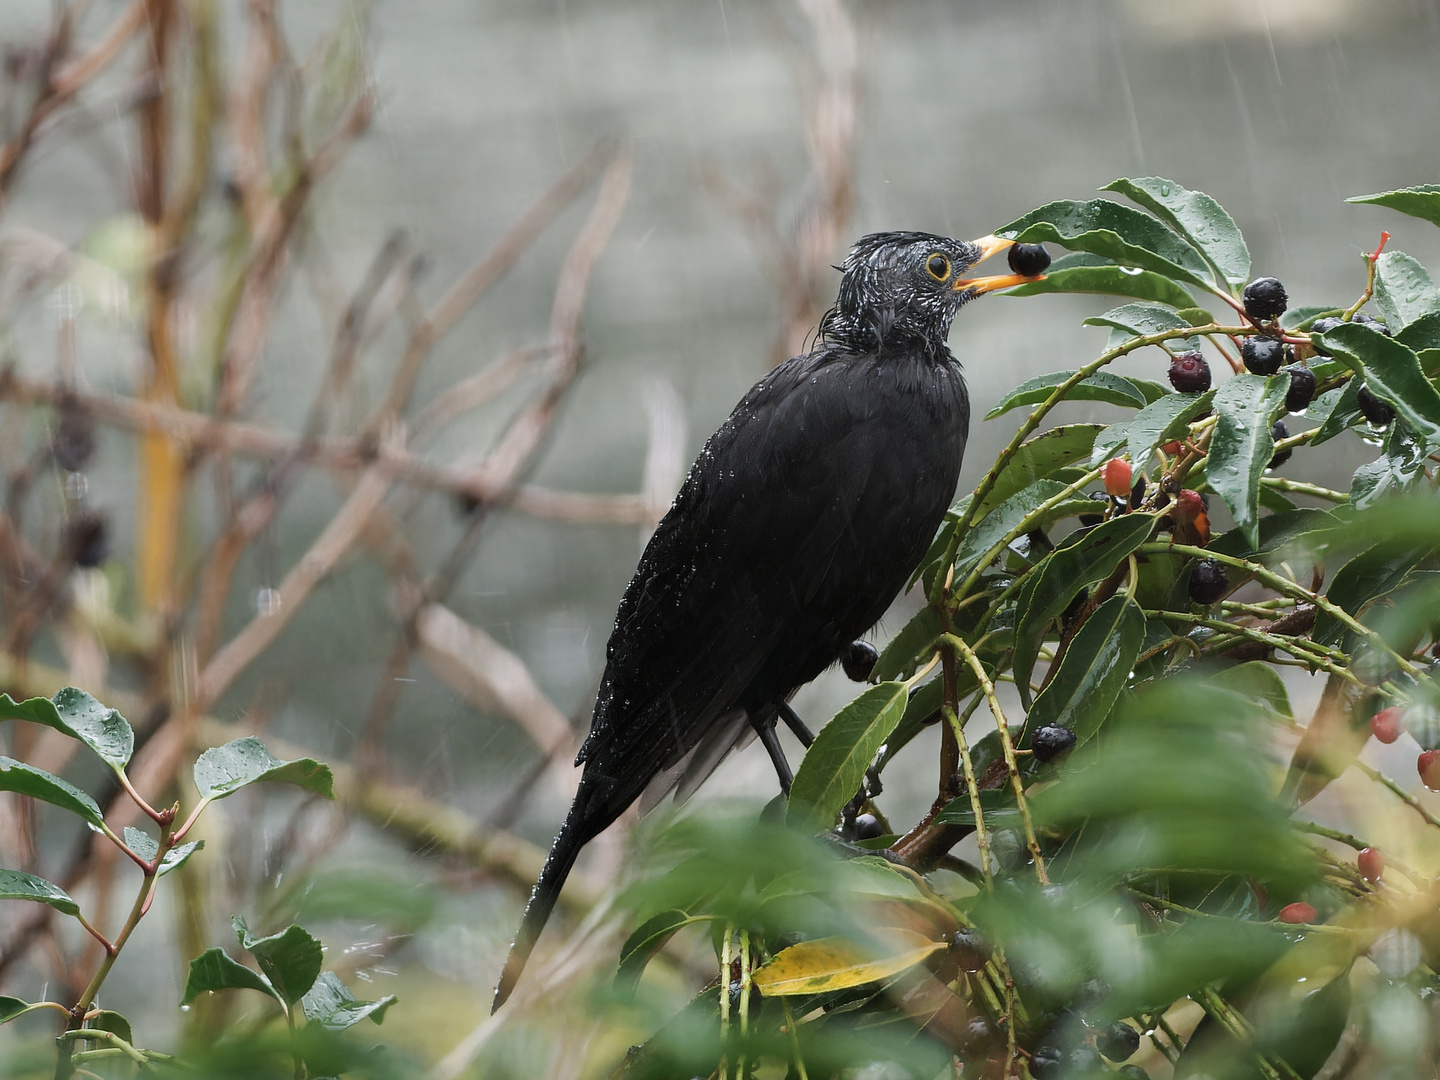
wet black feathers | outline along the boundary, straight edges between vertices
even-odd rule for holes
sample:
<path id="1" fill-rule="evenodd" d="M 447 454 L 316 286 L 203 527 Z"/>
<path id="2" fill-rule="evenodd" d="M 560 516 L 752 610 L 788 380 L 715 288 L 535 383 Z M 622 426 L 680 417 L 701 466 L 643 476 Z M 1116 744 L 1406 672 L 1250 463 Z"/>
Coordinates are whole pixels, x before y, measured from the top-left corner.
<path id="1" fill-rule="evenodd" d="M 950 285 L 981 253 L 972 244 L 918 233 L 880 233 L 862 238 L 847 259 L 836 305 L 822 320 L 816 348 L 783 363 L 756 384 L 707 443 L 649 544 L 619 605 L 590 731 L 576 762 L 584 765 L 580 790 L 529 906 L 497 992 L 496 1006 L 508 996 L 581 846 L 617 818 L 656 776 L 676 767 L 723 719 L 783 701 L 839 658 L 842 649 L 878 621 L 924 553 L 953 497 L 968 429 L 969 404 L 959 367 L 945 345 L 951 319 L 968 296 Z M 938 252 L 951 271 L 938 282 L 925 266 Z"/>

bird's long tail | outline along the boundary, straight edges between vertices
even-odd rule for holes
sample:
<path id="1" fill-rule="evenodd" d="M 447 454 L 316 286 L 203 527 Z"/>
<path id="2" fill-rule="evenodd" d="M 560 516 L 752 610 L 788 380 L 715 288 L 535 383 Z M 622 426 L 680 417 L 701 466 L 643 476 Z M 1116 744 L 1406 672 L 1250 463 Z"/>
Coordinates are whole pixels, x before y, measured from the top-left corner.
<path id="1" fill-rule="evenodd" d="M 555 906 L 564 883 L 572 869 L 583 846 L 607 825 L 608 821 L 595 822 L 591 804 L 593 793 L 583 781 L 559 833 L 555 839 L 542 872 L 531 894 L 496 988 L 492 1006 L 493 1015 L 510 996 L 522 974 L 539 936 Z"/>

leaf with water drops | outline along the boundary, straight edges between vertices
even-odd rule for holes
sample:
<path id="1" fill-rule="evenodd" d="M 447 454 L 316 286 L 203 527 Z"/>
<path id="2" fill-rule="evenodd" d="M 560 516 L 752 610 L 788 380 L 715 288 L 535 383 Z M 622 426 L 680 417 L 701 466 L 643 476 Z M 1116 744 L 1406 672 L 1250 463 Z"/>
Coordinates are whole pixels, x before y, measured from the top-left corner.
<path id="1" fill-rule="evenodd" d="M 1119 178 L 1101 189 L 1120 193 L 1144 207 L 1193 244 L 1215 271 L 1217 280 L 1232 286 L 1243 285 L 1249 278 L 1251 263 L 1249 251 L 1242 234 L 1233 219 L 1215 199 L 1202 192 L 1190 190 L 1173 181 L 1158 177 Z"/>

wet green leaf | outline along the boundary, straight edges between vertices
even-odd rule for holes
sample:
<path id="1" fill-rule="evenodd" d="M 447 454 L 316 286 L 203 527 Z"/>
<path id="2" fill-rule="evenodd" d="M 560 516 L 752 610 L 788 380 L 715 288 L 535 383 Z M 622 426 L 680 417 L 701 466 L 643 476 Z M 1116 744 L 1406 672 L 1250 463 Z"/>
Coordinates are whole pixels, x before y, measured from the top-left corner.
<path id="1" fill-rule="evenodd" d="M 1085 293 L 1124 296 L 1161 303 L 1177 308 L 1185 308 L 1193 305 L 1193 298 L 1185 289 L 1168 278 L 1150 271 L 1120 266 L 1107 259 L 1084 252 L 1076 252 L 1062 257 L 1054 262 L 1041 280 L 1026 283 L 1006 291 L 1001 295 L 1014 296 L 1027 296 L 1051 293 Z"/>
<path id="2" fill-rule="evenodd" d="M 87 1017 L 83 1025 L 85 1029 L 112 1033 L 133 1047 L 134 1037 L 131 1024 L 127 1018 L 118 1012 L 110 1010 L 101 1010 L 96 1013 Z"/>
<path id="3" fill-rule="evenodd" d="M 163 876 L 181 867 L 197 851 L 203 849 L 205 841 L 201 840 L 180 845 L 168 850 L 157 871 L 157 876 Z M 147 862 L 153 861 L 158 851 L 158 842 L 146 833 L 128 825 L 124 830 L 124 839 L 127 846 Z"/>
<path id="4" fill-rule="evenodd" d="M 1023 444 L 997 478 L 995 485 L 983 501 L 977 513 L 977 518 L 984 515 L 1019 491 L 1069 465 L 1084 461 L 1104 426 L 1095 424 L 1074 424 L 1053 428 L 1033 437 Z"/>
<path id="5" fill-rule="evenodd" d="M 1416 354 L 1405 345 L 1361 324 L 1348 323 L 1335 328 L 1323 336 L 1324 343 L 1337 357 L 1363 376 L 1367 385 L 1373 393 L 1391 403 L 1397 412 L 1419 433 L 1431 442 L 1440 443 L 1440 394 L 1426 378 Z"/>
<path id="6" fill-rule="evenodd" d="M 182 1004 L 187 1005 L 202 993 L 229 989 L 246 988 L 259 991 L 280 1000 L 275 990 L 265 978 L 232 958 L 221 948 L 213 947 L 191 961 Z"/>
<path id="7" fill-rule="evenodd" d="M 1069 604 L 1080 591 L 1107 578 L 1126 557 L 1148 539 L 1155 525 L 1154 514 L 1129 513 L 1103 523 L 1081 534 L 1052 553 L 1027 578 L 1016 600 L 1016 625 L 1013 667 L 1017 688 L 1027 708 L 1030 702 L 1029 679 L 1047 627 Z"/>
<path id="8" fill-rule="evenodd" d="M 1440 313 L 1440 295 L 1426 270 L 1419 262 L 1402 252 L 1392 251 L 1381 255 L 1375 262 L 1374 303 L 1392 334 L 1400 333 L 1412 323 L 1425 316 Z"/>
<path id="9" fill-rule="evenodd" d="M 286 762 L 272 757 L 258 738 L 249 736 L 206 751 L 198 758 L 194 767 L 194 781 L 202 797 L 211 800 L 223 798 L 252 783 L 261 782 L 284 782 L 294 784 L 326 798 L 333 798 L 333 780 L 329 767 L 309 758 Z"/>
<path id="10" fill-rule="evenodd" d="M 1145 619 L 1140 607 L 1124 595 L 1117 595 L 1102 603 L 1076 633 L 1060 661 L 1058 670 L 1035 699 L 1027 717 L 1025 746 L 1035 730 L 1049 724 L 1073 730 L 1080 745 L 1094 735 L 1106 719 L 1127 682 L 1145 637 Z"/>
<path id="11" fill-rule="evenodd" d="M 51 699 L 36 697 L 17 703 L 6 694 L 0 694 L 0 720 L 23 719 L 52 728 L 85 743 L 108 764 L 117 769 L 125 767 L 133 752 L 134 734 L 130 725 L 118 711 L 107 708 L 86 692 L 73 687 L 65 687 Z"/>
<path id="12" fill-rule="evenodd" d="M 97 829 L 103 831 L 103 815 L 99 807 L 88 794 L 52 774 L 6 757 L 0 756 L 0 790 L 17 792 L 49 803 L 75 814 Z"/>
<path id="13" fill-rule="evenodd" d="M 63 889 L 44 879 L 18 870 L 0 869 L 0 899 L 27 900 L 45 904 L 66 915 L 78 916 L 80 912 L 78 905 Z"/>
<path id="14" fill-rule="evenodd" d="M 1275 416 L 1283 407 L 1290 383 L 1289 375 L 1280 374 L 1267 378 L 1243 372 L 1221 385 L 1214 399 L 1217 424 L 1210 446 L 1206 473 L 1211 489 L 1225 501 L 1240 528 L 1253 544 L 1258 542 L 1259 505 L 1259 481 L 1274 453 L 1271 425 Z"/>
<path id="15" fill-rule="evenodd" d="M 375 1001 L 358 1001 L 334 972 L 322 972 L 311 989 L 300 1001 L 307 1021 L 330 1031 L 344 1030 L 368 1018 L 378 1025 L 382 1022 L 385 1011 L 398 1000 L 394 994 Z"/>
<path id="16" fill-rule="evenodd" d="M 935 609 L 927 605 L 918 612 L 891 640 L 881 652 L 871 672 L 871 678 L 878 683 L 900 678 L 907 678 L 933 655 L 934 644 L 942 632 L 941 620 Z"/>
<path id="17" fill-rule="evenodd" d="M 869 688 L 838 713 L 819 733 L 802 761 L 791 788 L 788 819 L 810 825 L 828 826 L 859 790 L 865 771 L 903 715 L 907 696 L 906 686 L 897 682 L 888 682 Z"/>
<path id="18" fill-rule="evenodd" d="M 1247 700 L 1265 705 L 1282 718 L 1293 719 L 1293 713 L 1284 681 L 1274 667 L 1261 661 L 1251 661 L 1216 671 L 1209 679 L 1214 684 L 1242 695 Z"/>
<path id="19" fill-rule="evenodd" d="M 910 695 L 901 719 L 885 742 L 885 748 L 877 763 L 877 769 L 882 771 L 899 752 L 925 728 L 927 720 L 940 709 L 943 701 L 943 681 L 937 677 L 917 687 Z M 975 690 L 979 685 L 968 666 L 961 670 L 958 677 L 959 693 L 962 698 Z"/>
<path id="20" fill-rule="evenodd" d="M 1170 308 L 1151 303 L 1137 302 L 1118 307 L 1098 316 L 1086 318 L 1082 324 L 1089 326 L 1108 326 L 1122 333 L 1121 341 L 1132 337 L 1147 336 L 1166 331 L 1188 328 L 1191 324 Z M 1163 346 L 1172 352 L 1177 353 L 1199 349 L 1199 340 L 1193 337 L 1167 340 Z M 1114 348 L 1118 341 L 1112 341 L 1110 347 Z"/>
<path id="21" fill-rule="evenodd" d="M 251 935 L 244 920 L 238 916 L 232 916 L 232 925 L 243 948 L 254 956 L 259 967 L 279 996 L 288 1005 L 296 1004 L 310 989 L 319 975 L 323 961 L 323 950 L 320 942 L 301 927 L 293 924 L 276 934 L 256 939 Z"/>
<path id="22" fill-rule="evenodd" d="M 1309 443 L 1312 447 L 1328 441 L 1354 425 L 1362 416 L 1358 406 L 1358 392 L 1364 380 L 1351 377 L 1340 387 L 1323 395 L 1312 404 L 1312 410 L 1321 421 Z M 1317 408 L 1325 399 L 1329 399 L 1327 407 Z"/>
<path id="23" fill-rule="evenodd" d="M 1244 238 L 1231 216 L 1211 197 L 1202 192 L 1189 190 L 1172 181 L 1158 177 L 1119 178 L 1101 189 L 1122 194 L 1148 210 L 1194 246 L 1214 270 L 1218 281 L 1234 286 L 1243 285 L 1249 280 L 1251 258 Z"/>
<path id="24" fill-rule="evenodd" d="M 626 1000 L 632 997 L 645 967 L 679 929 L 699 921 L 708 921 L 706 917 L 696 918 L 679 909 L 669 909 L 659 913 L 642 923 L 627 939 L 621 949 L 619 965 L 615 979 L 616 993 Z"/>
<path id="25" fill-rule="evenodd" d="M 1096 442 L 1090 464 L 1094 466 L 1111 457 L 1127 454 L 1139 468 L 1145 467 L 1150 455 L 1158 445 L 1180 437 L 1187 432 L 1189 423 L 1207 411 L 1212 406 L 1214 390 L 1201 393 L 1181 393 L 1167 394 L 1141 409 L 1128 421 L 1113 425 Z"/>
<path id="26" fill-rule="evenodd" d="M 1440 185 L 1422 184 L 1404 188 L 1346 199 L 1346 203 L 1376 204 L 1440 225 Z"/>
<path id="27" fill-rule="evenodd" d="M 1394 335 L 1395 339 L 1418 354 L 1424 351 L 1440 349 L 1440 312 L 1433 312 L 1418 317 Z"/>
<path id="28" fill-rule="evenodd" d="M 972 571 L 980 559 L 996 544 L 1044 504 L 1064 492 L 1067 485 L 1055 480 L 1042 479 L 1010 497 L 975 524 L 967 534 L 958 551 L 955 564 L 957 583 Z"/>
<path id="29" fill-rule="evenodd" d="M 1078 383 L 1067 392 L 1065 401 L 1101 401 L 1116 405 L 1140 408 L 1165 391 L 1156 384 L 1147 384 L 1157 392 L 1151 392 L 1143 381 L 1133 380 L 1104 371 L 1099 371 Z M 986 420 L 994 419 L 1017 407 L 1038 403 L 1048 399 L 1055 388 L 1066 381 L 1075 373 L 1071 371 L 1060 371 L 1032 378 L 1011 391 L 985 416 Z"/>
<path id="30" fill-rule="evenodd" d="M 30 1009 L 32 1004 L 16 997 L 0 996 L 0 1024 L 6 1023 Z"/>
<path id="31" fill-rule="evenodd" d="M 1118 263 L 1154 271 L 1168 278 L 1205 288 L 1209 286 L 1210 270 L 1201 254 L 1180 236 L 1149 215 L 1109 200 L 1098 199 L 1082 202 L 1065 200 L 1049 203 L 995 231 L 998 235 L 1024 242 L 1054 242 L 1068 249 L 1086 251 L 1109 258 Z"/>

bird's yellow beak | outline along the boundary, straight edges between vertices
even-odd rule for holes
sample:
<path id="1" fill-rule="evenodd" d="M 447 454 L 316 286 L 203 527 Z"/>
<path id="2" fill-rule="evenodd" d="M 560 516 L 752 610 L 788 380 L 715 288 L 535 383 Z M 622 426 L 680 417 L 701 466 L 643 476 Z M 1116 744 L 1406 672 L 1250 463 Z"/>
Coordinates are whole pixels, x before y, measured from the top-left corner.
<path id="1" fill-rule="evenodd" d="M 977 295 L 1026 283 L 1043 279 L 1044 274 L 1030 276 L 1010 274 L 957 279 L 951 287 L 956 291 L 971 291 Z M 981 261 L 1012 246 L 1015 241 L 990 235 L 972 241 L 982 250 Z"/>

